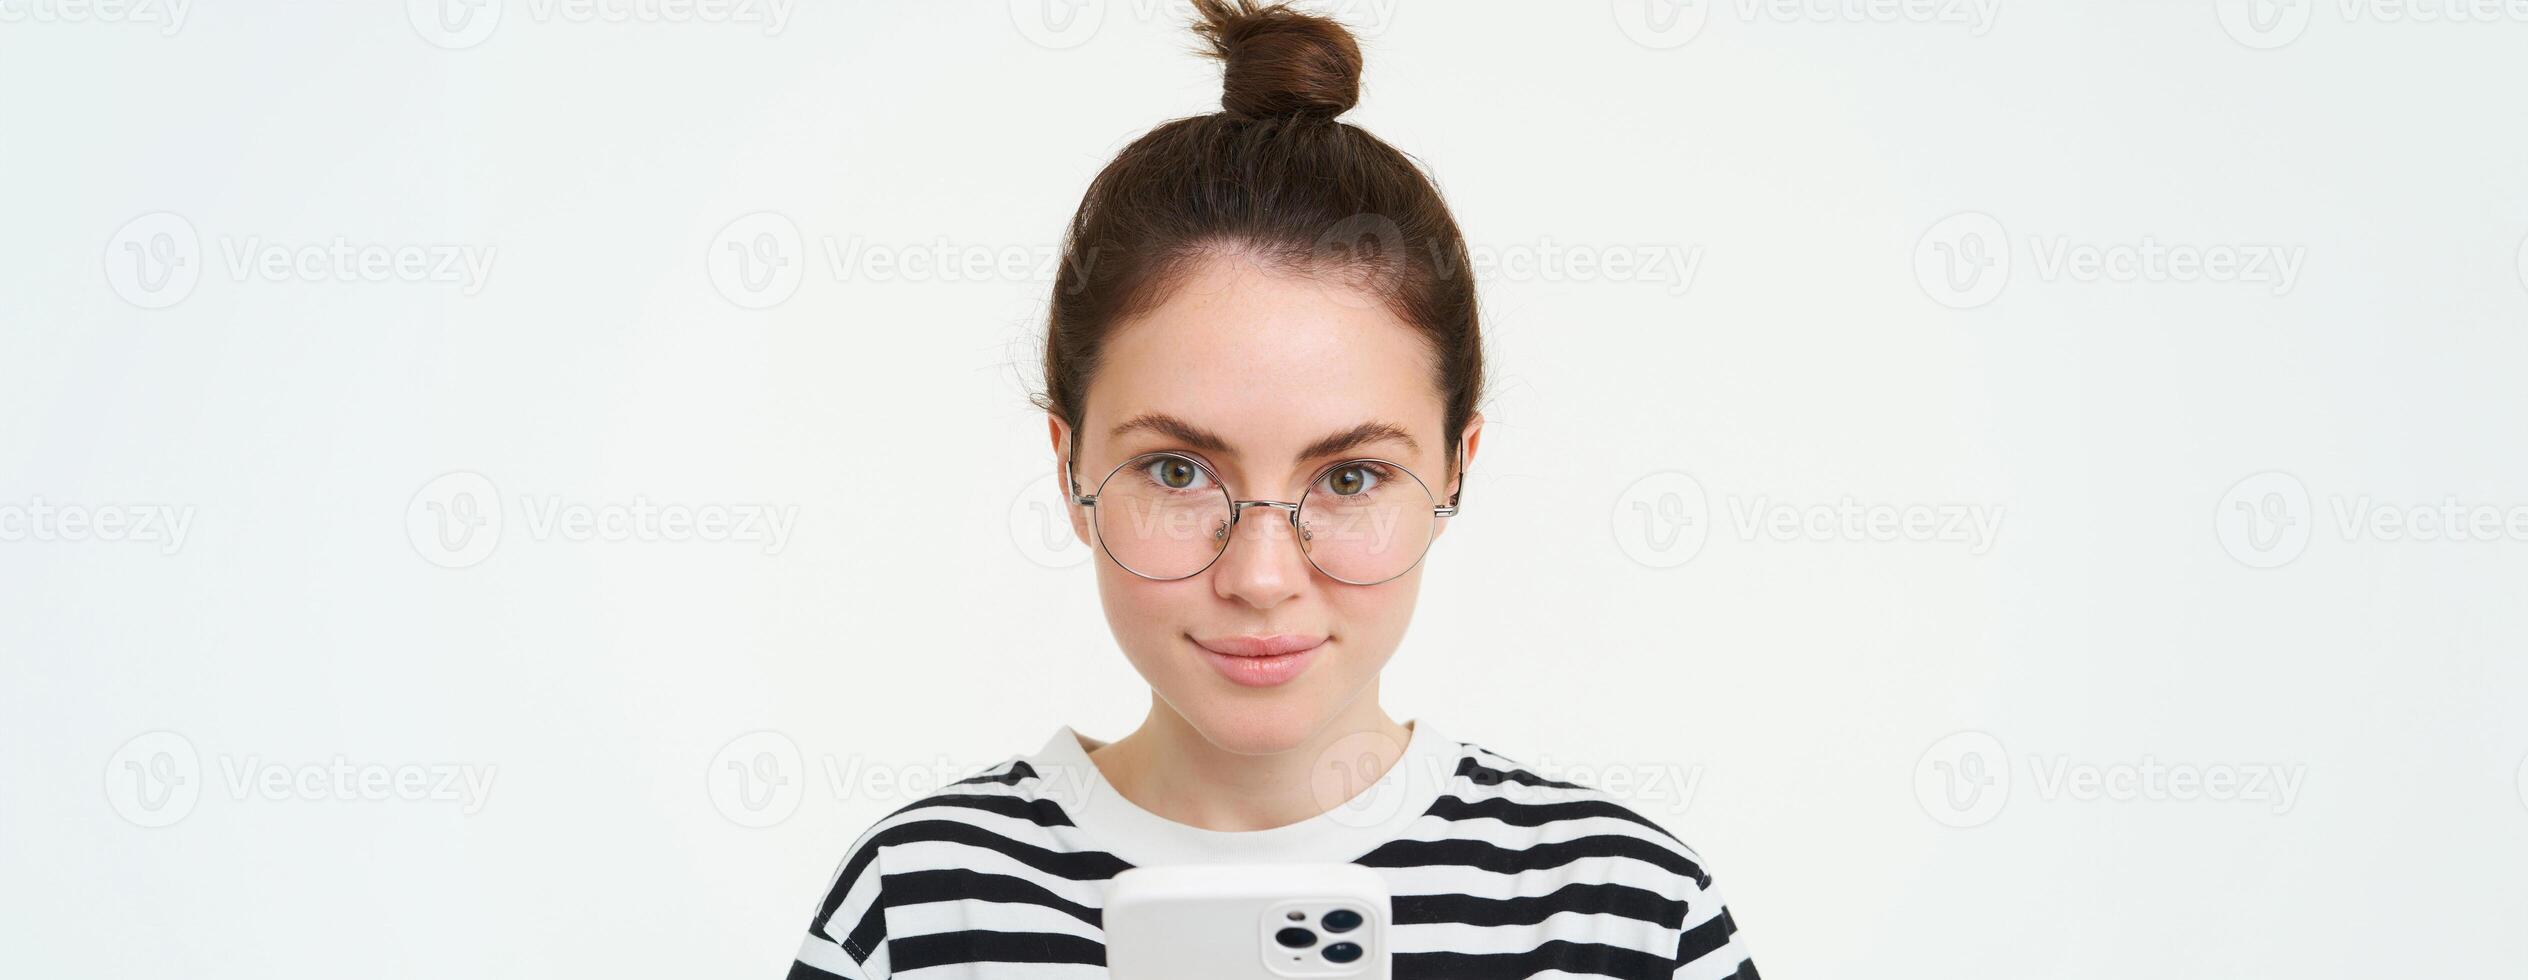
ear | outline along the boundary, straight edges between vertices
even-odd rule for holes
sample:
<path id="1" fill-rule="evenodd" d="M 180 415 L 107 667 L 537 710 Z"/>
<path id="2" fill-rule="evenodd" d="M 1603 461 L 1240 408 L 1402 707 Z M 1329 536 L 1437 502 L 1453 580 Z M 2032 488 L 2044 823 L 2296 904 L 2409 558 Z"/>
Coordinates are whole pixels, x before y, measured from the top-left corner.
<path id="1" fill-rule="evenodd" d="M 1458 463 L 1439 502 L 1445 503 L 1462 497 L 1462 490 L 1467 472 L 1471 467 L 1479 447 L 1484 418 L 1479 412 L 1471 416 L 1458 444 Z M 1434 537 L 1445 532 L 1451 522 L 1443 517 L 1434 529 Z"/>
<path id="2" fill-rule="evenodd" d="M 1054 456 L 1056 479 L 1064 510 L 1078 540 L 1084 544 L 1091 544 L 1087 508 L 1075 503 L 1073 482 L 1076 461 L 1070 457 L 1070 427 L 1058 416 L 1048 412 L 1047 417 L 1050 438 Z"/>

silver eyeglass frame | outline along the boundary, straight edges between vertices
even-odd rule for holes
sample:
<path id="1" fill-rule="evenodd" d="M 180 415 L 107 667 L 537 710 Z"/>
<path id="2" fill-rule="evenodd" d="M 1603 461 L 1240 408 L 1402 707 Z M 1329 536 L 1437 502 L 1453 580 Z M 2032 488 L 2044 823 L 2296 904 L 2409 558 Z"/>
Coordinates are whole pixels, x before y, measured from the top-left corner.
<path id="1" fill-rule="evenodd" d="M 1118 567 L 1136 576 L 1150 581 L 1179 581 L 1201 575 L 1224 556 L 1246 509 L 1259 506 L 1280 510 L 1301 544 L 1300 549 L 1312 569 L 1336 582 L 1363 587 L 1386 583 L 1411 572 L 1424 560 L 1437 536 L 1437 526 L 1413 562 L 1389 577 L 1367 582 L 1344 579 L 1325 569 L 1306 545 L 1307 533 L 1299 518 L 1303 502 L 1235 498 L 1222 478 L 1202 458 L 1183 452 L 1160 450 L 1135 455 L 1118 464 L 1098 483 L 1098 493 L 1081 494 L 1076 476 L 1076 457 L 1066 459 L 1066 481 L 1070 486 L 1073 504 L 1094 509 L 1107 483 L 1129 468 L 1161 457 L 1188 461 L 1211 479 L 1229 506 L 1230 515 L 1221 545 L 1203 566 L 1182 576 L 1164 577 L 1143 573 L 1114 555 L 1093 513 L 1088 521 L 1102 552 Z M 1431 500 L 1438 500 L 1420 476 L 1399 462 L 1376 457 L 1352 457 L 1326 464 L 1311 474 L 1305 486 L 1311 487 L 1326 474 L 1347 465 L 1368 462 L 1390 467 L 1412 478 Z M 1435 519 L 1454 517 L 1461 511 L 1462 486 L 1444 503 L 1434 503 L 1432 512 Z"/>

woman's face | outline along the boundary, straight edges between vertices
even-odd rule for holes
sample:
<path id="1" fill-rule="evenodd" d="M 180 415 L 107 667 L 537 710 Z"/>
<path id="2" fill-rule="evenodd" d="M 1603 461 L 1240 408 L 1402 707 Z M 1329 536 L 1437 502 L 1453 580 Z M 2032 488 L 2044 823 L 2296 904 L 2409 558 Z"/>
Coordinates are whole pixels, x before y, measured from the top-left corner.
<path id="1" fill-rule="evenodd" d="M 1296 276 L 1232 253 L 1202 260 L 1157 308 L 1112 330 L 1088 395 L 1074 473 L 1087 494 L 1121 462 L 1148 452 L 1175 452 L 1207 463 L 1235 498 L 1297 502 L 1326 464 L 1365 457 L 1401 463 L 1444 503 L 1456 487 L 1448 481 L 1444 410 L 1422 335 L 1370 295 L 1328 280 Z M 1226 552 L 1199 575 L 1167 582 L 1137 577 L 1101 553 L 1095 563 L 1106 616 L 1123 652 L 1162 699 L 1216 746 L 1248 755 L 1298 747 L 1346 712 L 1375 707 L 1361 702 L 1404 634 L 1418 593 L 1422 565 L 1380 585 L 1347 585 L 1317 571 L 1302 550 L 1284 510 L 1243 508 Z M 1093 544 L 1089 508 L 1072 507 L 1074 532 Z M 1302 655 L 1267 660 L 1242 655 L 1314 644 Z M 1069 431 L 1057 418 L 1051 428 L 1057 457 L 1069 452 Z M 1347 433 L 1366 436 L 1350 446 L 1310 452 Z M 1479 420 L 1466 432 L 1460 458 L 1472 460 Z"/>

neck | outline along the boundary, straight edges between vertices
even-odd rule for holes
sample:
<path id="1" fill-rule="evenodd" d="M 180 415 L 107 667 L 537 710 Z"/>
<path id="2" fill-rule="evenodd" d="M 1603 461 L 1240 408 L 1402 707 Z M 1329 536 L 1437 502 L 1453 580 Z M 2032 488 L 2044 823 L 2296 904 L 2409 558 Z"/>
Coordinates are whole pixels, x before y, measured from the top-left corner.
<path id="1" fill-rule="evenodd" d="M 1128 801 L 1160 817 L 1209 831 L 1262 831 L 1299 822 L 1328 811 L 1370 787 L 1397 764 L 1412 733 L 1379 707 L 1375 680 L 1359 698 L 1309 738 L 1285 751 L 1244 755 L 1219 748 L 1154 693 L 1148 715 L 1137 730 L 1090 753 L 1103 778 Z"/>

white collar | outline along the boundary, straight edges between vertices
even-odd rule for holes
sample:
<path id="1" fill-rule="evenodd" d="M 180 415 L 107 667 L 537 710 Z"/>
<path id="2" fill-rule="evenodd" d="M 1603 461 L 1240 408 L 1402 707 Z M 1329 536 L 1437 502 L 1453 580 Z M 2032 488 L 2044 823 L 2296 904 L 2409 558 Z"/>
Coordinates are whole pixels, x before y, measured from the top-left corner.
<path id="1" fill-rule="evenodd" d="M 1069 725 L 1060 727 L 1034 757 L 1041 771 L 1042 786 L 1053 791 L 1076 825 L 1117 858 L 1138 866 L 1195 863 L 1349 862 L 1394 839 L 1437 800 L 1458 763 L 1456 747 L 1426 720 L 1408 721 L 1410 736 L 1397 762 L 1372 785 L 1334 808 L 1296 823 L 1258 831 L 1215 831 L 1169 820 L 1132 803 L 1106 781 L 1089 756 L 1090 745 Z"/>

